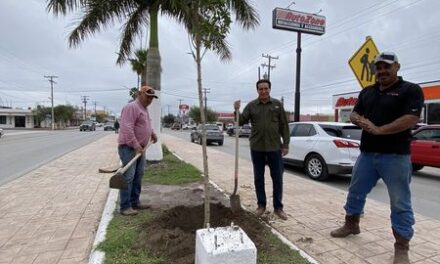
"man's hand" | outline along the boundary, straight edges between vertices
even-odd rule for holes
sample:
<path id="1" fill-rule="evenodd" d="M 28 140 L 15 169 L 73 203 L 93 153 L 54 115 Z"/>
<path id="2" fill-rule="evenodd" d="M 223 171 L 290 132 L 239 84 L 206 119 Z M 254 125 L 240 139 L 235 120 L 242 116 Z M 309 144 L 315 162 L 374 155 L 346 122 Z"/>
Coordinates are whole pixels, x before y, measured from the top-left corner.
<path id="1" fill-rule="evenodd" d="M 373 124 L 369 119 L 362 117 L 360 117 L 358 121 L 358 125 L 363 129 L 369 133 L 375 135 L 381 135 L 382 133 L 381 128 Z"/>
<path id="2" fill-rule="evenodd" d="M 242 101 L 238 100 L 234 102 L 234 110 L 236 111 L 240 110 L 240 106 L 241 102 Z"/>
<path id="3" fill-rule="evenodd" d="M 152 132 L 151 139 L 154 145 L 157 141 L 157 136 L 154 132 L 153 134 Z"/>
<path id="4" fill-rule="evenodd" d="M 282 155 L 283 156 L 284 156 L 288 154 L 289 150 L 288 148 L 283 148 L 281 149 Z"/>
<path id="5" fill-rule="evenodd" d="M 145 150 L 143 147 L 140 146 L 136 148 L 135 149 L 136 154 L 139 153 L 143 154 Z"/>

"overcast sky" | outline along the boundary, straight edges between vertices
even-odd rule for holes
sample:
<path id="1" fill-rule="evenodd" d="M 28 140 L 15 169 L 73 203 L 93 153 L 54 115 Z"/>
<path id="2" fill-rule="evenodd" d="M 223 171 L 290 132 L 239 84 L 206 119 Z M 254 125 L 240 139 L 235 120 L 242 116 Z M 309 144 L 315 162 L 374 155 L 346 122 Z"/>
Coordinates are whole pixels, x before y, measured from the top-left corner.
<path id="1" fill-rule="evenodd" d="M 44 75 L 55 75 L 54 97 L 55 105 L 67 103 L 82 106 L 81 96 L 89 96 L 88 109 L 96 100 L 97 109 L 107 109 L 118 114 L 128 99 L 128 87 L 136 86 L 137 77 L 128 63 L 120 68 L 115 63 L 119 46 L 120 24 L 110 25 L 99 33 L 83 42 L 78 48 L 69 48 L 67 40 L 68 35 L 79 18 L 79 13 L 68 17 L 56 17 L 46 12 L 46 0 L 0 0 L 0 104 L 16 107 L 33 107 L 38 104 L 50 106 L 50 84 Z M 301 114 L 332 113 L 332 95 L 342 93 L 358 91 L 360 87 L 347 62 L 365 40 L 366 36 L 371 36 L 380 51 L 395 51 L 399 57 L 401 64 L 400 74 L 407 80 L 415 82 L 440 80 L 440 20 L 438 16 L 440 8 L 440 0 L 369 0 L 359 1 L 347 0 L 315 1 L 297 0 L 290 8 L 294 10 L 310 13 L 318 13 L 326 17 L 326 33 L 321 36 L 302 34 L 301 95 Z M 255 30 L 247 32 L 234 26 L 228 39 L 232 49 L 233 59 L 228 63 L 220 62 L 216 56 L 208 52 L 202 63 L 203 87 L 211 89 L 208 95 L 208 106 L 217 111 L 228 112 L 232 110 L 232 102 L 237 99 L 247 102 L 256 98 L 255 83 L 258 77 L 258 66 L 268 62 L 262 53 L 280 58 L 272 62 L 277 66 L 271 72 L 272 96 L 279 99 L 284 96 L 286 110 L 293 111 L 296 63 L 296 32 L 272 29 L 272 10 L 276 7 L 286 8 L 292 1 L 279 1 L 256 0 L 250 1 L 258 11 L 261 25 Z M 189 54 L 187 35 L 182 26 L 163 16 L 159 21 L 159 43 L 162 60 L 162 89 L 161 104 L 163 113 L 176 114 L 179 101 L 191 105 L 198 105 L 195 63 Z M 141 45 L 140 40 L 133 50 Z M 146 38 L 144 33 L 143 46 Z"/>

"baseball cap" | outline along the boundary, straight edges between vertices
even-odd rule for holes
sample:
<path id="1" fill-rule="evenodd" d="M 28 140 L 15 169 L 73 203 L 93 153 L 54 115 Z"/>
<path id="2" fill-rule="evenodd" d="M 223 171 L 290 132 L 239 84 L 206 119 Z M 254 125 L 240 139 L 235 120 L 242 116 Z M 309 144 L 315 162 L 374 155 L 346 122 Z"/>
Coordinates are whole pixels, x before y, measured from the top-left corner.
<path id="1" fill-rule="evenodd" d="M 376 64 L 379 62 L 384 62 L 388 64 L 398 63 L 398 58 L 396 54 L 392 52 L 383 52 L 376 56 L 376 57 L 374 61 L 374 64 Z"/>
<path id="2" fill-rule="evenodd" d="M 145 95 L 153 97 L 157 99 L 158 99 L 158 97 L 155 92 L 155 91 L 152 87 L 148 86 L 145 85 L 145 86 L 140 87 L 139 91 L 140 93 L 144 93 Z"/>

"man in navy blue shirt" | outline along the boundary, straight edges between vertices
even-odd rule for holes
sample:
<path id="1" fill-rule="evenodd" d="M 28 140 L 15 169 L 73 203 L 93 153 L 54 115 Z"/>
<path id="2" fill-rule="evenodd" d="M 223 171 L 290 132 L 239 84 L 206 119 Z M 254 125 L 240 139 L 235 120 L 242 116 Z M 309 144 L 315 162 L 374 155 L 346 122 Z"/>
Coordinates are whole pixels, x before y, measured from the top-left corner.
<path id="1" fill-rule="evenodd" d="M 367 195 L 381 178 L 387 186 L 391 205 L 391 222 L 393 234 L 396 240 L 395 244 L 394 263 L 409 263 L 408 253 L 409 247 L 409 242 L 413 235 L 414 231 L 412 227 L 415 222 L 411 202 L 410 184 L 412 169 L 410 155 L 410 149 L 411 129 L 419 120 L 424 101 L 422 89 L 416 84 L 405 81 L 397 75 L 400 66 L 396 54 L 389 52 L 383 52 L 377 56 L 374 62 L 376 70 L 376 83 L 362 90 L 359 95 L 357 103 L 350 117 L 351 121 L 363 129 L 360 148 L 361 153 L 354 167 L 346 203 L 344 207 L 346 212 L 345 225 L 331 232 L 332 237 L 345 237 L 351 234 L 355 235 L 360 233 L 359 223 L 360 215 L 363 211 Z"/>

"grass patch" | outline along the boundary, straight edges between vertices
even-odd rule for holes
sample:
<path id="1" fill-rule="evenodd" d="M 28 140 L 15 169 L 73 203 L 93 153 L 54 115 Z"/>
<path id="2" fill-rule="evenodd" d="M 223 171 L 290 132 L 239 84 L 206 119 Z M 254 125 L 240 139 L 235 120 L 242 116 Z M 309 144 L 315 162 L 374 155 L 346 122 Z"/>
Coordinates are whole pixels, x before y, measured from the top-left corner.
<path id="1" fill-rule="evenodd" d="M 151 213 L 144 211 L 140 211 L 139 215 L 127 217 L 115 214 L 108 227 L 105 241 L 104 241 L 98 245 L 97 249 L 106 253 L 104 264 L 164 264 L 164 259 L 153 256 L 142 250 L 137 250 L 134 246 L 142 229 L 142 227 L 152 219 Z"/>
<path id="2" fill-rule="evenodd" d="M 180 160 L 169 151 L 166 146 L 162 145 L 163 153 L 163 160 L 158 163 L 154 163 L 147 165 L 143 180 L 149 182 L 156 184 L 172 185 L 176 185 L 194 182 L 196 182 L 202 179 L 201 172 L 197 168 L 192 165 Z"/>

